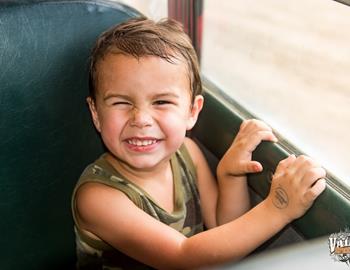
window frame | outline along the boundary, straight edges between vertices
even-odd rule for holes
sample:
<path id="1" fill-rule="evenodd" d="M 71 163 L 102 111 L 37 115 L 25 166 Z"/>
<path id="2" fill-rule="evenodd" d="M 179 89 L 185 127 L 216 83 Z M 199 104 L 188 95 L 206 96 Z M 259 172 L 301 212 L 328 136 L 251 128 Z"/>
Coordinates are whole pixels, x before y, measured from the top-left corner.
<path id="1" fill-rule="evenodd" d="M 256 117 L 240 105 L 236 101 L 203 76 L 203 84 L 205 100 L 205 105 L 198 122 L 191 134 L 210 152 L 218 159 L 222 157 L 226 150 L 232 142 L 232 138 L 237 134 L 240 125 L 243 119 L 256 118 Z M 307 239 L 322 236 L 343 230 L 349 226 L 350 214 L 350 191 L 333 175 L 327 173 L 326 181 L 327 183 L 327 188 L 316 200 L 314 204 L 306 214 L 292 223 L 294 229 Z M 276 132 L 279 139 L 279 143 L 266 142 L 262 142 L 253 153 L 253 159 L 261 162 L 264 168 L 263 172 L 255 174 L 249 174 L 248 179 L 249 187 L 262 198 L 266 197 L 269 191 L 272 175 L 279 161 L 291 154 L 301 155 L 302 152 L 287 141 Z"/>

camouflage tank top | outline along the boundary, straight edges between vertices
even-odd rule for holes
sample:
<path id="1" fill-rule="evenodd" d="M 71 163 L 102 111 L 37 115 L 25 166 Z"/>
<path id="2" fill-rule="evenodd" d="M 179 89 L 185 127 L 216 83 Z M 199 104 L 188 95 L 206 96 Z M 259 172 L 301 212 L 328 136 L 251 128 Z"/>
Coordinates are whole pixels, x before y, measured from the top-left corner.
<path id="1" fill-rule="evenodd" d="M 182 145 L 180 149 L 174 154 L 170 161 L 173 175 L 174 189 L 175 193 L 174 208 L 174 213 L 169 213 L 157 204 L 144 190 L 121 175 L 109 164 L 105 158 L 105 154 L 85 169 L 74 189 L 72 197 L 72 211 L 75 224 L 76 245 L 77 253 L 77 269 L 131 269 L 135 270 L 142 269 L 152 269 L 152 268 L 137 261 L 120 252 L 102 240 L 92 238 L 82 232 L 77 221 L 75 199 L 76 192 L 81 185 L 88 182 L 96 182 L 104 184 L 117 189 L 124 193 L 138 207 L 156 219 L 172 227 L 184 235 L 188 237 L 203 231 L 203 224 L 199 200 L 199 196 L 196 184 L 196 171 L 187 149 Z"/>

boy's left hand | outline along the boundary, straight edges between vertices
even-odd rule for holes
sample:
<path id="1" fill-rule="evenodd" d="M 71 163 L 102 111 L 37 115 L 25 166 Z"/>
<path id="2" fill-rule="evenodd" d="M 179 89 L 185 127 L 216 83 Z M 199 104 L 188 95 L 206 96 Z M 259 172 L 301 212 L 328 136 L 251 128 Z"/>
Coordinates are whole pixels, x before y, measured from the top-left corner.
<path id="1" fill-rule="evenodd" d="M 249 120 L 244 120 L 241 125 L 239 131 L 234 140 L 232 144 L 223 157 L 220 162 L 218 168 L 218 174 L 222 174 L 234 176 L 240 176 L 244 175 L 248 173 L 254 173 L 262 171 L 262 165 L 256 161 L 252 161 L 252 153 L 260 143 L 262 141 L 268 141 L 277 142 L 277 138 L 273 133 L 271 128 L 268 125 L 261 121 L 253 119 Z"/>

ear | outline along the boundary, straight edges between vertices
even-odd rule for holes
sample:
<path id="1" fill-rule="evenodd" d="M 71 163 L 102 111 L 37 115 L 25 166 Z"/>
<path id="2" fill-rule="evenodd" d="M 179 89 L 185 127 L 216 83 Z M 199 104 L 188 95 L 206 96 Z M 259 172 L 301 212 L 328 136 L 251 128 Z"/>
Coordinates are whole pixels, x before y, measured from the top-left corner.
<path id="1" fill-rule="evenodd" d="M 95 103 L 95 102 L 91 97 L 87 97 L 86 101 L 87 101 L 90 111 L 95 128 L 99 131 L 97 132 L 101 132 L 100 122 L 99 119 L 97 109 Z"/>
<path id="2" fill-rule="evenodd" d="M 191 130 L 193 128 L 197 121 L 199 114 L 203 107 L 204 101 L 204 97 L 201 95 L 197 95 L 195 98 L 191 108 L 189 117 L 187 123 L 187 130 Z"/>

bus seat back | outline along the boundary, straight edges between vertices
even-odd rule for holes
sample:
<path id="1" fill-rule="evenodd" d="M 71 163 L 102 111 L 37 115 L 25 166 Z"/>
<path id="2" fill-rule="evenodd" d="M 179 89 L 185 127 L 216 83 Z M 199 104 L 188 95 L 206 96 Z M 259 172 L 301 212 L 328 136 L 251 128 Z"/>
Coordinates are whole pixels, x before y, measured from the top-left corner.
<path id="1" fill-rule="evenodd" d="M 108 1 L 89 1 L 85 0 L 73 1 L 1 1 L 0 6 L 0 133 L 0 167 L 0 211 L 1 215 L 0 230 L 2 234 L 0 258 L 1 269 L 67 269 L 74 264 L 75 256 L 73 225 L 70 209 L 70 197 L 75 183 L 85 166 L 96 158 L 103 152 L 103 147 L 91 122 L 85 99 L 88 94 L 88 57 L 95 40 L 100 33 L 113 25 L 132 17 L 139 16 L 138 12 L 126 6 Z"/>

